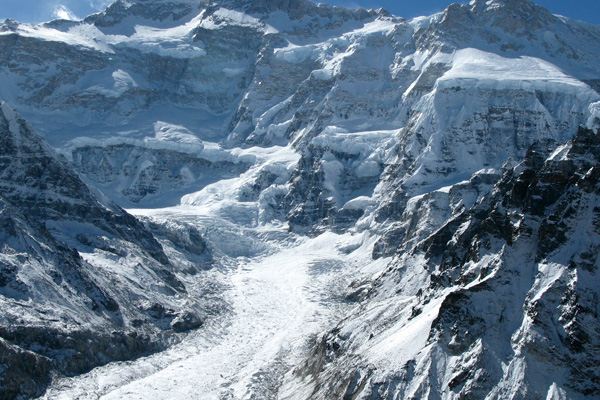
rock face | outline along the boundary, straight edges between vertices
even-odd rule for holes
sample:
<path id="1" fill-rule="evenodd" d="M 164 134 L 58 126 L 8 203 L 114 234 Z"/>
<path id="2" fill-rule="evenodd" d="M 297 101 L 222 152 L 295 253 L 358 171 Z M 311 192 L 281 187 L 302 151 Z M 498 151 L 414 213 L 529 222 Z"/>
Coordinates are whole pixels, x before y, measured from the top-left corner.
<path id="1" fill-rule="evenodd" d="M 2 102 L 0 116 L 0 223 L 2 227 L 0 234 L 0 300 L 3 312 L 0 322 L 0 332 L 4 373 L 0 388 L 3 398 L 27 397 L 41 394 L 53 371 L 69 374 L 82 373 L 95 366 L 115 360 L 123 360 L 160 349 L 171 330 L 178 332 L 196 327 L 201 324 L 200 317 L 187 309 L 201 310 L 197 300 L 181 301 L 187 297 L 185 285 L 176 277 L 178 266 L 171 264 L 162 247 L 142 223 L 108 200 L 100 202 L 65 161 L 13 110 Z M 206 247 L 198 248 L 202 240 L 196 233 L 196 252 L 207 252 Z"/>
<path id="2" fill-rule="evenodd" d="M 148 148 L 142 145 L 122 143 L 116 145 L 100 146 L 88 145 L 76 148 L 69 154 L 72 158 L 72 165 L 86 177 L 90 183 L 99 188 L 106 194 L 120 203 L 139 206 L 176 205 L 180 202 L 177 193 L 181 195 L 199 190 L 212 183 L 238 176 L 250 167 L 248 163 L 233 159 L 206 159 L 199 155 L 167 148 L 161 149 Z M 164 193 L 172 194 L 172 198 L 166 199 Z"/>
<path id="3" fill-rule="evenodd" d="M 0 357 L 2 378 L 2 388 L 1 392 L 4 398 L 18 398 L 21 396 L 38 396 L 42 394 L 50 379 L 50 360 L 38 354 L 26 351 L 17 346 L 12 345 L 3 339 L 0 339 Z"/>
<path id="4" fill-rule="evenodd" d="M 431 235 L 407 250 L 403 246 L 383 275 L 376 280 L 368 296 L 352 315 L 324 337 L 305 367 L 296 370 L 314 390 L 314 398 L 333 392 L 334 397 L 364 399 L 387 398 L 587 398 L 600 396 L 597 365 L 600 354 L 594 344 L 599 340 L 598 296 L 600 227 L 598 220 L 600 185 L 599 165 L 600 135 L 582 127 L 574 139 L 562 145 L 551 142 L 538 143 L 531 147 L 524 161 L 506 171 L 492 190 L 477 203 L 454 216 Z"/>
<path id="5" fill-rule="evenodd" d="M 245 1 L 193 2 L 179 1 L 116 1 L 107 10 L 79 22 L 57 21 L 35 27 L 11 22 L 3 24 L 0 45 L 6 57 L 0 62 L 4 79 L 11 82 L 0 94 L 17 107 L 52 144 L 61 148 L 82 175 L 122 205 L 162 205 L 213 182 L 199 171 L 215 168 L 210 174 L 219 178 L 242 173 L 248 168 L 222 148 L 218 157 L 204 145 L 219 142 L 223 148 L 292 144 L 304 156 L 278 206 L 295 231 L 320 231 L 328 226 L 352 226 L 364 213 L 349 202 L 363 196 L 381 198 L 377 220 L 397 222 L 404 207 L 402 198 L 425 193 L 440 182 L 455 183 L 484 168 L 499 168 L 508 157 L 522 158 L 529 145 L 543 138 L 566 141 L 589 116 L 588 106 L 600 96 L 582 81 L 592 82 L 600 76 L 600 33 L 596 28 L 557 17 L 531 2 L 474 1 L 466 5 L 452 5 L 442 13 L 409 22 L 382 11 L 351 10 L 303 1 Z M 72 111 L 76 109 L 80 118 L 72 122 Z M 224 159 L 232 164 L 208 165 Z M 348 146 L 349 138 L 362 145 Z"/>

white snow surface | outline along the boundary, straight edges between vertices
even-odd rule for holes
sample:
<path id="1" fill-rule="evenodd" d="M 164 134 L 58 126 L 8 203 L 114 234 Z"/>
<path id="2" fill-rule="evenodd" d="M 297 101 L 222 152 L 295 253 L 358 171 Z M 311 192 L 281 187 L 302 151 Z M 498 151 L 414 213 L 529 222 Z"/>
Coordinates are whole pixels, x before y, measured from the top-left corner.
<path id="1" fill-rule="evenodd" d="M 462 88 L 472 82 L 478 86 L 491 87 L 497 89 L 514 88 L 516 84 L 526 87 L 534 85 L 540 89 L 543 82 L 547 84 L 543 89 L 563 92 L 569 88 L 585 91 L 589 88 L 584 83 L 568 75 L 552 64 L 539 58 L 523 56 L 515 58 L 510 58 L 472 48 L 456 50 L 452 56 L 452 69 L 442 76 L 438 81 L 438 87 L 450 87 L 458 82 Z M 435 57 L 429 62 L 438 62 L 449 56 L 442 53 L 441 57 Z"/>

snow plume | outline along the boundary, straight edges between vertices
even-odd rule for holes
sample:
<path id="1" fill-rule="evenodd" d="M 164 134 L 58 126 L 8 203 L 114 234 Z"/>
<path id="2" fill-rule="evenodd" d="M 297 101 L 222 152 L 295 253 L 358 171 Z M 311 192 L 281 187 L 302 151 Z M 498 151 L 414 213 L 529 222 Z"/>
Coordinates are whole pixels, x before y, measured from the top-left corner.
<path id="1" fill-rule="evenodd" d="M 60 4 L 54 8 L 54 10 L 52 16 L 57 19 L 72 20 L 79 20 L 79 19 L 67 6 Z"/>

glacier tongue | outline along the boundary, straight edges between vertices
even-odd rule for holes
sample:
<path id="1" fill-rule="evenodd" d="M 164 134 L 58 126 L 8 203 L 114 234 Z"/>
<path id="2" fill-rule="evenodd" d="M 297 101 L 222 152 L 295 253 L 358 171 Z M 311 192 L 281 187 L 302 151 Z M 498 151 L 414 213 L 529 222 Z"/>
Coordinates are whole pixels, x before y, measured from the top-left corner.
<path id="1" fill-rule="evenodd" d="M 182 342 L 163 352 L 131 362 L 110 364 L 75 378 L 68 378 L 57 381 L 44 397 L 50 399 L 94 399 L 147 398 L 162 399 L 185 398 L 222 399 L 275 398 L 285 373 L 299 362 L 312 343 L 312 339 L 354 306 L 344 298 L 345 289 L 354 274 L 356 259 L 340 253 L 338 249 L 345 246 L 351 238 L 330 233 L 313 240 L 289 235 L 285 230 L 266 227 L 233 232 L 218 227 L 230 225 L 205 215 L 194 215 L 194 207 L 151 211 L 136 211 L 159 219 L 180 220 L 211 230 L 221 231 L 206 234 L 210 240 L 212 235 L 219 237 L 217 253 L 224 254 L 219 262 L 223 267 L 223 277 L 226 287 L 222 295 L 232 311 L 222 318 L 210 320 L 201 330 L 191 334 Z M 248 242 L 243 248 L 264 247 L 260 252 L 240 255 L 233 248 L 241 233 Z"/>

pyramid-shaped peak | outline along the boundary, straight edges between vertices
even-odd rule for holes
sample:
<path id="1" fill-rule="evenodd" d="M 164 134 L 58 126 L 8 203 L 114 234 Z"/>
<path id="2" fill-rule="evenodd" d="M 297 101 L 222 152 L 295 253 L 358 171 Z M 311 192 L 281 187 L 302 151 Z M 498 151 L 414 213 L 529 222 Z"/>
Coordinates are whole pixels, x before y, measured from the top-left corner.
<path id="1" fill-rule="evenodd" d="M 0 100 L 0 143 L 5 154 L 9 154 L 9 151 L 26 147 L 35 152 L 41 152 L 54 154 L 54 150 L 38 135 L 33 133 L 33 128 L 11 107 L 6 103 Z"/>

